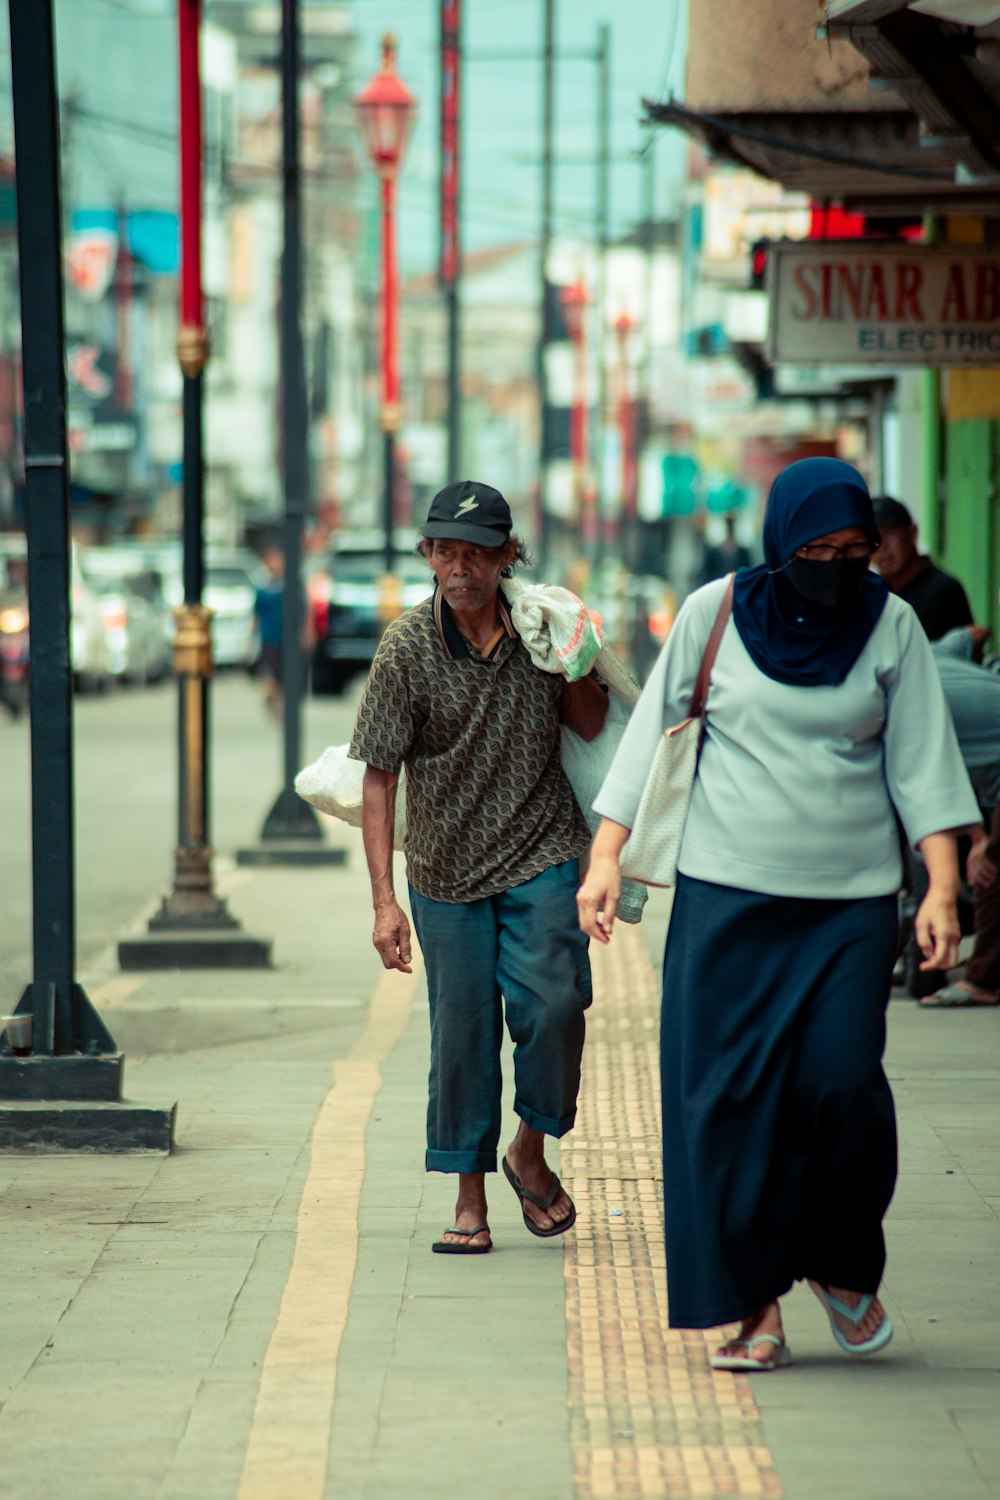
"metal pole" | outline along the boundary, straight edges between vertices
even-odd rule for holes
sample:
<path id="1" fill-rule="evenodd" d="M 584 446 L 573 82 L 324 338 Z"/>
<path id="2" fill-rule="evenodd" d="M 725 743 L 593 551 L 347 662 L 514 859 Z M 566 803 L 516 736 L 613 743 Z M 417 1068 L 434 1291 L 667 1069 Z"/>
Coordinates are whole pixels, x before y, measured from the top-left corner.
<path id="1" fill-rule="evenodd" d="M 3 1060 L 33 1063 L 36 1075 L 45 1070 L 48 1087 L 29 1086 L 29 1097 L 72 1097 L 59 1090 L 57 1060 L 78 1053 L 111 1054 L 107 1097 L 117 1097 L 120 1058 L 113 1041 L 75 980 L 75 878 L 68 475 L 59 156 L 54 42 L 51 0 L 12 0 L 9 7 L 16 172 L 24 406 L 24 454 L 27 519 L 29 613 L 31 618 L 30 740 L 32 807 L 33 980 L 20 999 L 18 1012 L 32 1015 L 31 1058 Z M 6 1066 L 0 1075 L 0 1097 L 23 1097 Z"/>
<path id="2" fill-rule="evenodd" d="M 538 374 L 540 414 L 538 491 L 539 513 L 539 561 L 543 569 L 549 561 L 551 538 L 546 492 L 549 461 L 549 401 L 547 359 L 552 336 L 552 310 L 548 279 L 548 266 L 553 232 L 554 168 L 553 139 L 554 131 L 555 41 L 555 0 L 544 0 L 542 129 L 542 186 L 540 260 L 541 306 Z"/>
<path id="3" fill-rule="evenodd" d="M 299 82 L 300 59 L 299 0 L 282 0 L 281 65 L 282 95 L 282 178 L 283 232 L 279 320 L 279 356 L 281 385 L 283 522 L 282 665 L 282 723 L 283 769 L 282 787 L 264 821 L 258 845 L 237 850 L 237 863 L 243 866 L 267 864 L 344 864 L 345 851 L 325 847 L 320 821 L 311 806 L 298 797 L 293 784 L 301 766 L 301 723 L 305 676 L 303 639 L 302 534 L 309 501 L 308 407 L 301 315 L 302 288 L 301 185 L 299 150 Z"/>
<path id="4" fill-rule="evenodd" d="M 302 268 L 298 95 L 300 49 L 298 0 L 282 0 L 282 141 L 283 241 L 281 264 L 280 349 L 283 430 L 282 471 L 284 501 L 283 549 L 284 565 L 282 632 L 283 741 L 283 786 L 260 832 L 262 842 L 302 839 L 321 841 L 322 833 L 316 813 L 295 793 L 294 782 L 301 765 L 301 722 L 304 681 L 302 585 L 302 534 L 308 503 L 308 422 L 304 350 L 301 324 Z"/>
<path id="5" fill-rule="evenodd" d="M 595 529 L 593 552 L 595 565 L 601 561 L 604 548 L 604 460 L 607 389 L 607 319 L 606 312 L 607 290 L 607 259 L 609 242 L 611 129 L 610 102 L 610 27 L 603 23 L 598 26 L 596 57 L 598 68 L 597 120 L 598 124 L 596 204 L 597 211 L 596 234 L 597 246 L 596 327 L 595 350 L 597 362 L 597 397 L 593 436 Z"/>
<path id="6" fill-rule="evenodd" d="M 462 28 L 461 0 L 441 0 L 441 87 L 440 156 L 441 246 L 439 275 L 444 297 L 447 326 L 447 476 L 450 481 L 459 480 L 461 473 L 461 359 L 459 290 L 461 271 L 461 98 Z"/>

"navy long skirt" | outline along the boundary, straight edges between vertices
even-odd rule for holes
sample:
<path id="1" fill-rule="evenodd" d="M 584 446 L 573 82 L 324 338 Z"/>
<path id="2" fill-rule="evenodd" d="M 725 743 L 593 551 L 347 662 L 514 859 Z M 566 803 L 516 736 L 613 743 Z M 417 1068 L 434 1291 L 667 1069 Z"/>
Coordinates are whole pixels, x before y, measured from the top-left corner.
<path id="1" fill-rule="evenodd" d="M 892 896 L 846 901 L 775 897 L 680 877 L 678 882 L 665 955 L 661 1038 L 667 1274 L 671 1327 L 703 1328 L 741 1319 L 788 1291 L 803 1276 L 859 1292 L 876 1292 L 886 1263 L 882 1224 L 897 1176 L 894 1103 L 881 1063 L 897 933 L 896 900 Z"/>

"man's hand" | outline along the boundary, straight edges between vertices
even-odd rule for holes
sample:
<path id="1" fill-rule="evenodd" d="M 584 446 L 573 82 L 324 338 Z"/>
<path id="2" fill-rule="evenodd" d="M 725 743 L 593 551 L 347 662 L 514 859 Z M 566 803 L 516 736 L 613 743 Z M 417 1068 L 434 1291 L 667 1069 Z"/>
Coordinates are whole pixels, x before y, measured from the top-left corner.
<path id="1" fill-rule="evenodd" d="M 397 901 L 392 901 L 376 907 L 373 942 L 385 969 L 395 969 L 407 974 L 412 972 L 411 963 L 411 934 L 409 921 Z"/>
<path id="2" fill-rule="evenodd" d="M 608 710 L 608 695 L 591 673 L 575 682 L 568 681 L 564 684 L 559 703 L 559 717 L 561 722 L 576 732 L 585 741 L 592 741 L 602 730 Z"/>

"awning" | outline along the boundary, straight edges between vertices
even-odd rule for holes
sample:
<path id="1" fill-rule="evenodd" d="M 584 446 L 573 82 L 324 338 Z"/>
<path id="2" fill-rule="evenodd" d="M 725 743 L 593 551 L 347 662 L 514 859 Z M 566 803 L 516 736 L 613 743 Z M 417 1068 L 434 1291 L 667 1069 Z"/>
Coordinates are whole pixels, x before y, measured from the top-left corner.
<path id="1" fill-rule="evenodd" d="M 919 119 L 911 109 L 817 113 L 733 112 L 706 114 L 672 100 L 662 103 L 644 101 L 649 123 L 675 126 L 703 142 L 715 155 L 745 166 L 819 202 L 841 202 L 846 208 L 886 218 L 919 216 L 936 207 L 953 212 L 973 211 L 996 202 L 996 187 L 957 180 L 958 158 L 952 141 L 930 141 L 921 129 Z"/>
<path id="2" fill-rule="evenodd" d="M 967 188 L 988 187 L 995 196 L 1000 180 L 1000 0 L 844 0 L 826 0 L 826 22 L 829 35 L 848 39 L 872 65 L 874 85 L 888 87 L 912 108 L 921 121 L 923 139 L 930 147 L 945 143 L 957 156 L 959 181 Z"/>

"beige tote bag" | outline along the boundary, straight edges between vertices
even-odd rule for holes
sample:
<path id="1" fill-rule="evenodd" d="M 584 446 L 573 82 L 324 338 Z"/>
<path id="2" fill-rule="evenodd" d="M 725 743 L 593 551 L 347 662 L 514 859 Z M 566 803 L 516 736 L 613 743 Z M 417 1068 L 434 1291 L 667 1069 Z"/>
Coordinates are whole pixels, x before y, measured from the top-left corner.
<path id="1" fill-rule="evenodd" d="M 622 876 L 651 886 L 672 886 L 676 883 L 678 859 L 698 764 L 711 674 L 732 607 L 735 574 L 731 575 L 701 662 L 686 719 L 662 732 L 639 804 L 634 825 L 622 852 L 620 865 Z"/>

